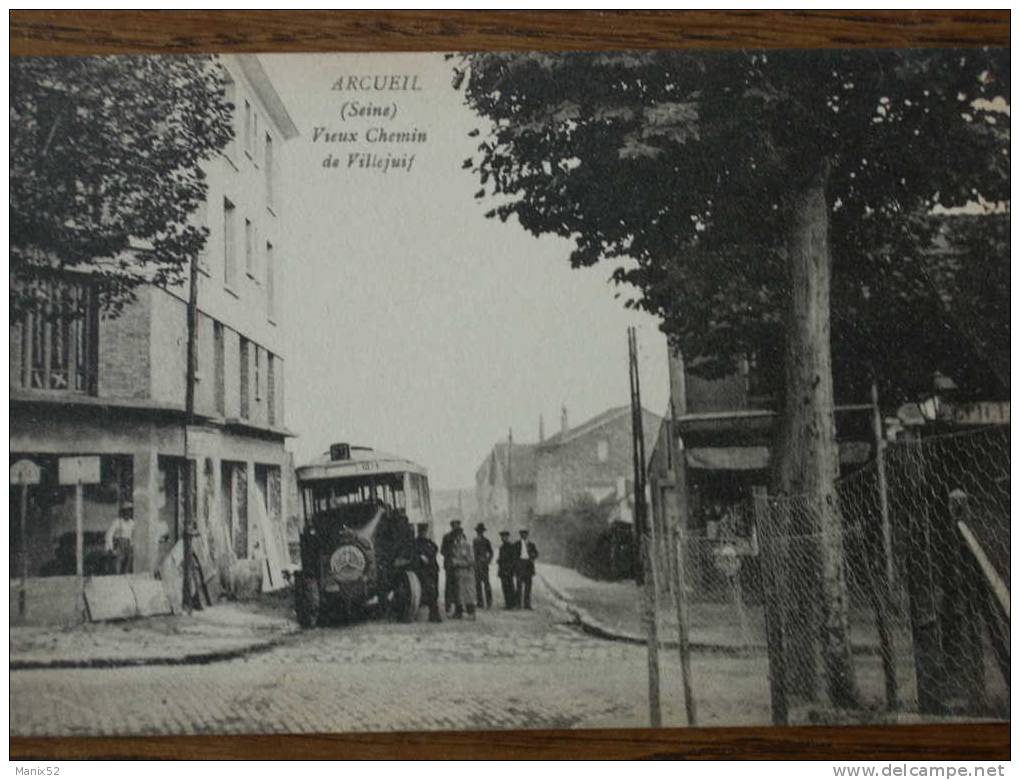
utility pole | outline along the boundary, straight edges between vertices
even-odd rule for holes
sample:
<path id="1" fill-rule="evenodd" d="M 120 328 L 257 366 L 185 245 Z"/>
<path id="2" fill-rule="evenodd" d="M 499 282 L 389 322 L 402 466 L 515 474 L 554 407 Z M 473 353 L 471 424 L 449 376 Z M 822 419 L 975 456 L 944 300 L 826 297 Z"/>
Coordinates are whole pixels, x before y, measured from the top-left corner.
<path id="1" fill-rule="evenodd" d="M 675 565 L 673 569 L 673 585 L 678 631 L 678 649 L 680 658 L 687 724 L 692 727 L 697 724 L 696 704 L 694 698 L 691 674 L 689 636 L 689 605 L 687 599 L 686 566 L 687 559 L 686 536 L 689 525 L 689 509 L 687 500 L 686 465 L 681 460 L 686 454 L 678 451 L 677 444 L 678 428 L 676 420 L 676 404 L 671 397 L 669 435 L 667 445 L 671 454 L 673 473 L 672 486 L 680 516 L 675 532 Z"/>
<path id="2" fill-rule="evenodd" d="M 875 446 L 876 467 L 882 537 L 884 572 L 884 581 L 871 589 L 881 653 L 885 683 L 886 702 L 888 711 L 896 711 L 899 707 L 898 685 L 892 635 L 889 623 L 896 610 L 892 529 L 890 520 L 885 452 L 886 446 L 879 403 L 877 380 L 873 375 L 870 391 L 873 433 Z"/>
<path id="3" fill-rule="evenodd" d="M 877 381 L 872 379 L 870 391 L 871 401 L 873 434 L 875 445 L 875 452 L 883 546 L 886 589 L 891 592 L 894 586 L 894 567 L 892 534 L 890 521 L 885 453 L 886 446 L 879 403 Z"/>
<path id="4" fill-rule="evenodd" d="M 645 619 L 647 635 L 650 726 L 654 728 L 661 727 L 660 675 L 659 671 L 657 609 L 657 589 L 654 554 L 654 540 L 647 516 L 645 477 L 645 454 L 643 430 L 643 412 L 641 404 L 636 332 L 633 326 L 628 331 L 634 478 L 634 523 L 641 556 Z"/>
<path id="5" fill-rule="evenodd" d="M 192 587 L 193 569 L 192 539 L 195 532 L 194 504 L 195 480 L 192 472 L 188 446 L 189 430 L 194 425 L 195 413 L 195 383 L 197 324 L 198 272 L 197 258 L 193 255 L 190 261 L 190 274 L 187 313 L 186 381 L 185 404 L 184 451 L 183 477 L 182 482 L 184 497 L 183 550 L 183 578 L 182 603 L 186 613 L 190 614 L 192 610 L 192 592 L 199 589 Z"/>
<path id="6" fill-rule="evenodd" d="M 511 530 L 513 526 L 513 491 L 512 464 L 512 454 L 513 442 L 512 427 L 508 432 L 507 467 L 507 530 Z"/>

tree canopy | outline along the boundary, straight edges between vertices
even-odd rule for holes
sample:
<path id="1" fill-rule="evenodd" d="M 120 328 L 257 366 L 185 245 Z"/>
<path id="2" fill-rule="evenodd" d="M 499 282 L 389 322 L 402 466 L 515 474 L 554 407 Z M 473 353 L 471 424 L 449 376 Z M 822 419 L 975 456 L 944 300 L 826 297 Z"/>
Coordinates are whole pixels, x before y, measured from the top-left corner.
<path id="1" fill-rule="evenodd" d="M 116 314 L 141 283 L 174 284 L 183 280 L 190 259 L 202 249 L 208 231 L 191 220 L 207 190 L 200 164 L 223 148 L 232 136 L 231 105 L 226 101 L 223 72 L 213 56 L 136 56 L 65 58 L 16 58 L 10 61 L 10 227 L 11 319 L 38 308 L 48 293 L 49 282 L 71 271 L 88 271 L 104 308 Z"/>
<path id="2" fill-rule="evenodd" d="M 489 216 L 516 219 L 533 234 L 554 233 L 575 242 L 570 261 L 577 267 L 615 259 L 614 279 L 639 290 L 630 304 L 660 315 L 663 330 L 687 357 L 690 369 L 712 378 L 733 371 L 735 359 L 754 355 L 778 377 L 779 408 L 771 468 L 772 490 L 802 502 L 787 532 L 818 540 L 817 554 L 788 560 L 802 586 L 787 611 L 799 640 L 789 646 L 799 670 L 798 694 L 814 700 L 818 694 L 815 643 L 821 638 L 829 700 L 839 708 L 859 703 L 850 639 L 842 522 L 835 493 L 839 462 L 834 410 L 838 392 L 860 396 L 873 376 L 902 396 L 924 388 L 935 369 L 969 369 L 982 340 L 961 336 L 954 324 L 969 308 L 959 302 L 989 292 L 974 273 L 975 260 L 995 257 L 967 243 L 967 230 L 949 230 L 936 213 L 1009 198 L 1009 51 L 822 50 L 711 55 L 687 52 L 564 54 L 468 54 L 455 74 L 455 85 L 466 77 L 466 103 L 490 123 L 474 156 L 463 163 L 481 179 L 477 197 L 498 199 Z"/>
<path id="3" fill-rule="evenodd" d="M 1009 200 L 1009 54 L 1007 50 L 827 51 L 800 52 L 542 54 L 469 54 L 460 65 L 467 103 L 490 123 L 479 138 L 478 154 L 465 162 L 481 179 L 479 195 L 497 199 L 490 216 L 515 217 L 529 232 L 559 234 L 575 242 L 570 260 L 576 267 L 616 259 L 615 279 L 640 291 L 630 303 L 662 316 L 664 330 L 694 360 L 694 370 L 712 377 L 728 372 L 740 354 L 781 355 L 783 315 L 790 291 L 784 264 L 791 192 L 822 165 L 826 170 L 833 271 L 832 336 L 837 392 L 862 399 L 858 380 L 875 370 L 891 395 L 909 398 L 935 369 L 967 371 L 972 382 L 994 383 L 994 376 L 963 330 L 982 327 L 969 316 L 978 309 L 974 257 L 998 278 L 1008 277 L 1008 251 L 975 248 L 977 229 L 946 226 L 980 217 L 935 217 L 933 208 Z"/>

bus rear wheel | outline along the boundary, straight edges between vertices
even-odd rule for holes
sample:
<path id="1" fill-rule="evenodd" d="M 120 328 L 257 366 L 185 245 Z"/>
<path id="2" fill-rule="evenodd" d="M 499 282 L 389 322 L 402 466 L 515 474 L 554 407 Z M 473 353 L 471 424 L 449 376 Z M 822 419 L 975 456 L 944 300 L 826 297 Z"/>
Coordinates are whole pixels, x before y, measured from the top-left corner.
<path id="1" fill-rule="evenodd" d="M 320 595 L 318 582 L 314 577 L 302 575 L 298 579 L 295 590 L 295 607 L 299 625 L 303 628 L 314 628 L 318 625 L 320 614 Z"/>
<path id="2" fill-rule="evenodd" d="M 412 571 L 404 571 L 399 576 L 393 597 L 393 603 L 394 613 L 397 619 L 403 622 L 415 622 L 421 603 L 421 583 L 416 573 Z"/>

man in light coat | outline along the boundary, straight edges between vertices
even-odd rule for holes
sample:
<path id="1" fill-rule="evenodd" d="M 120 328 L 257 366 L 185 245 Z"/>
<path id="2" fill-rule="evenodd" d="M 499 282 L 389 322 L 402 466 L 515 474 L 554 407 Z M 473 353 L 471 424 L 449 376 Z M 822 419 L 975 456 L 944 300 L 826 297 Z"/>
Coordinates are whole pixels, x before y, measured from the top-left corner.
<path id="1" fill-rule="evenodd" d="M 522 528 L 519 532 L 520 540 L 514 545 L 516 584 L 518 606 L 530 611 L 533 607 L 531 602 L 532 582 L 535 571 L 535 561 L 538 556 L 537 546 L 528 539 L 529 531 Z"/>

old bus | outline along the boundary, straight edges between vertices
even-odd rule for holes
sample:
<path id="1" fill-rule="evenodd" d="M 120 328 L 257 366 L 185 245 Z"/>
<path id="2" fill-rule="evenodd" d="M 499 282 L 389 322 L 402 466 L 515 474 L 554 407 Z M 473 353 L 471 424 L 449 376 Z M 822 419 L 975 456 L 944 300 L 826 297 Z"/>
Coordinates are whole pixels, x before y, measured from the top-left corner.
<path id="1" fill-rule="evenodd" d="M 295 606 L 299 623 L 305 628 L 329 621 L 347 620 L 359 614 L 367 606 L 378 605 L 400 620 L 410 621 L 416 619 L 421 599 L 421 582 L 413 569 L 415 524 L 432 522 L 427 469 L 402 457 L 342 443 L 333 445 L 318 459 L 296 470 L 305 518 L 300 539 L 302 570 L 295 581 Z"/>

